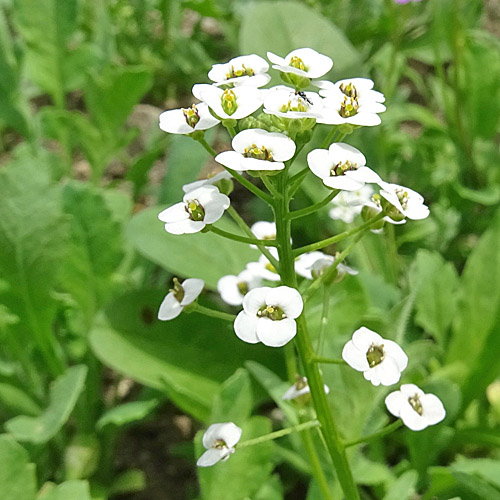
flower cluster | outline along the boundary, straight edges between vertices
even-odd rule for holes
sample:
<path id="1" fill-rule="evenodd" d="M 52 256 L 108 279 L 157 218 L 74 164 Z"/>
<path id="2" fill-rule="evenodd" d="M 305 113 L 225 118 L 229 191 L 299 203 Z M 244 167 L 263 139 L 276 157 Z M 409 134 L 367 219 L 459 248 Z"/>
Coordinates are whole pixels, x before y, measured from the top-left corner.
<path id="1" fill-rule="evenodd" d="M 288 183 L 291 164 L 303 147 L 311 140 L 312 130 L 317 124 L 329 126 L 330 130 L 322 146 L 308 152 L 304 169 L 292 176 L 297 186 L 309 171 L 331 190 L 328 198 L 312 208 L 320 208 L 332 200 L 331 217 L 350 224 L 360 213 L 367 223 L 362 229 L 380 230 L 385 223 L 398 224 L 427 217 L 429 213 L 422 196 L 408 188 L 385 181 L 368 165 L 364 153 L 341 140 L 357 128 L 381 124 L 380 114 L 385 111 L 384 95 L 374 89 L 373 81 L 363 78 L 350 78 L 335 82 L 321 80 L 334 65 L 330 58 L 310 48 L 300 48 L 282 57 L 268 51 L 267 58 L 286 84 L 263 89 L 271 80 L 268 61 L 255 54 L 238 56 L 223 64 L 215 64 L 207 75 L 212 82 L 193 85 L 192 92 L 196 102 L 185 108 L 166 111 L 160 115 L 160 129 L 170 133 L 188 135 L 205 147 L 224 170 L 204 179 L 186 184 L 182 201 L 163 210 L 158 216 L 170 234 L 182 234 L 211 231 L 258 248 L 262 255 L 236 275 L 225 275 L 218 280 L 217 289 L 224 303 L 242 308 L 235 317 L 225 313 L 218 313 L 233 319 L 234 334 L 244 342 L 278 348 L 285 345 L 296 336 L 305 302 L 299 290 L 321 284 L 328 285 L 359 272 L 342 263 L 345 253 L 332 255 L 318 251 L 327 244 L 292 250 L 290 231 L 283 231 L 283 222 L 289 214 L 278 215 L 277 204 L 286 197 L 287 204 L 295 192 Z M 343 360 L 374 385 L 389 386 L 398 383 L 409 361 L 401 346 L 364 327 L 357 329 L 342 351 Z M 399 418 L 411 429 L 419 430 L 443 420 L 445 411 L 437 396 L 424 393 L 415 385 L 405 384 L 387 396 L 386 405 L 390 413 Z M 234 452 L 243 432 L 233 422 L 211 424 L 203 436 L 203 444 L 207 451 L 198 459 L 198 466 L 206 467 L 226 459 Z M 270 205 L 281 225 L 279 232 L 275 222 L 259 221 L 249 228 L 230 206 L 233 178 Z M 178 317 L 184 307 L 211 315 L 216 313 L 195 303 L 204 286 L 203 280 L 190 278 L 181 283 L 175 279 L 173 288 L 161 304 L 158 316 L 162 321 Z M 231 147 L 217 154 L 205 140 L 204 131 L 221 123 L 231 135 Z M 295 384 L 283 394 L 283 399 L 307 400 L 310 392 L 322 395 L 317 376 L 311 390 L 306 377 L 298 376 Z M 215 226 L 227 209 L 248 236 L 234 235 Z M 243 176 L 244 172 L 262 180 L 267 192 Z M 319 280 L 311 285 L 307 280 Z M 323 392 L 330 393 L 326 384 Z"/>

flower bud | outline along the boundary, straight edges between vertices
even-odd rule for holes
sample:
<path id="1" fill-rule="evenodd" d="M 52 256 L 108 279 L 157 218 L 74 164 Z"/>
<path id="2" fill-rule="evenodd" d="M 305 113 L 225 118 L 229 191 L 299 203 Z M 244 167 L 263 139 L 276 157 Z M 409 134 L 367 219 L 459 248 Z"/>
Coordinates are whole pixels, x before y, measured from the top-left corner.
<path id="1" fill-rule="evenodd" d="M 361 212 L 362 219 L 366 222 L 367 222 L 377 216 L 380 212 L 380 210 L 378 210 L 374 207 L 364 205 Z M 382 219 L 373 225 L 371 229 L 381 229 L 385 226 L 385 221 Z"/>

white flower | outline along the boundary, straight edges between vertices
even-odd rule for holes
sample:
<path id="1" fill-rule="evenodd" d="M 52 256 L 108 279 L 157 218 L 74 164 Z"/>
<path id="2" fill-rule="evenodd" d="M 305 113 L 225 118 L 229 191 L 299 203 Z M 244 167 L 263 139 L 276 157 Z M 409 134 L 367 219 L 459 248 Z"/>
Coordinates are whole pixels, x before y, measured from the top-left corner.
<path id="1" fill-rule="evenodd" d="M 235 86 L 245 85 L 246 86 L 261 87 L 265 85 L 270 81 L 271 77 L 266 73 L 269 68 L 269 64 L 262 58 L 254 53 L 250 55 L 239 56 L 223 64 L 214 64 L 207 76 L 219 86 L 223 85 L 232 84 Z"/>
<path id="2" fill-rule="evenodd" d="M 364 205 L 371 202 L 371 197 L 373 194 L 373 189 L 370 185 L 366 184 L 360 189 L 355 191 L 342 191 L 331 202 L 332 207 L 329 212 L 330 217 L 335 220 L 341 220 L 347 223 L 352 223 L 355 217 L 361 213 L 362 207 Z"/>
<path id="3" fill-rule="evenodd" d="M 226 151 L 219 154 L 214 158 L 217 162 L 227 167 L 237 171 L 257 171 L 282 170 L 285 166 L 283 162 L 293 157 L 296 147 L 294 141 L 282 133 L 273 133 L 260 129 L 248 129 L 239 133 L 233 138 L 232 143 L 233 151 Z"/>
<path id="4" fill-rule="evenodd" d="M 166 111 L 160 114 L 159 121 L 159 126 L 163 131 L 175 134 L 188 134 L 198 130 L 206 130 L 216 125 L 221 122 L 211 114 L 206 103 L 199 103 L 187 108 L 174 109 Z"/>
<path id="5" fill-rule="evenodd" d="M 436 396 L 432 394 L 425 394 L 420 388 L 413 384 L 402 384 L 399 391 L 392 392 L 386 397 L 385 402 L 388 411 L 395 416 L 400 418 L 407 427 L 415 431 L 420 431 L 431 425 L 441 422 L 446 417 L 446 412 L 440 399 Z"/>
<path id="6" fill-rule="evenodd" d="M 258 276 L 256 276 L 248 270 L 244 270 L 238 275 L 228 275 L 221 278 L 217 284 L 217 289 L 220 294 L 223 301 L 231 305 L 241 305 L 243 301 L 244 296 L 251 290 L 262 285 L 262 279 Z"/>
<path id="7" fill-rule="evenodd" d="M 276 288 L 262 287 L 251 290 L 243 299 L 243 310 L 238 315 L 234 323 L 234 329 L 237 336 L 242 340 L 249 343 L 256 343 L 261 342 L 268 346 L 275 347 L 281 347 L 290 341 L 296 334 L 297 327 L 295 320 L 301 314 L 303 307 L 303 301 L 299 291 L 284 285 Z"/>
<path id="8" fill-rule="evenodd" d="M 296 383 L 293 385 L 283 394 L 282 399 L 285 400 L 290 400 L 298 398 L 302 396 L 310 393 L 310 389 L 308 385 L 307 378 L 305 377 L 297 377 Z M 324 388 L 325 394 L 329 394 L 330 390 L 329 388 L 325 383 Z"/>
<path id="9" fill-rule="evenodd" d="M 231 422 L 219 423 L 210 425 L 204 434 L 202 439 L 203 445 L 207 450 L 203 454 L 197 461 L 197 466 L 202 467 L 206 467 L 214 465 L 218 462 L 227 460 L 235 450 L 234 446 L 239 442 L 242 433 L 242 429 Z"/>
<path id="10" fill-rule="evenodd" d="M 316 118 L 323 116 L 322 103 L 323 99 L 317 94 L 313 92 L 297 92 L 293 89 L 285 86 L 277 86 L 270 89 L 264 99 L 264 111 L 265 113 L 291 119 Z"/>
<path id="11" fill-rule="evenodd" d="M 160 306 L 158 314 L 158 319 L 164 321 L 173 319 L 180 315 L 184 307 L 194 302 L 200 294 L 204 287 L 204 281 L 200 279 L 190 278 L 185 280 L 182 284 L 174 277 L 174 286 L 165 297 Z"/>
<path id="12" fill-rule="evenodd" d="M 225 170 L 223 170 L 213 175 L 209 175 L 207 178 L 199 180 L 183 185 L 182 188 L 184 193 L 187 193 L 199 187 L 210 185 L 214 185 L 221 181 L 225 180 L 229 180 L 233 177 L 230 173 Z"/>
<path id="13" fill-rule="evenodd" d="M 329 72 L 333 65 L 332 59 L 325 55 L 319 53 L 313 49 L 309 48 L 302 48 L 291 51 L 284 59 L 271 52 L 267 52 L 267 57 L 273 64 L 273 68 L 285 73 L 290 73 L 307 78 L 318 78 Z"/>
<path id="14" fill-rule="evenodd" d="M 280 276 L 278 272 L 267 258 L 262 254 L 257 262 L 252 262 L 247 264 L 247 269 L 254 275 L 266 280 L 271 281 L 280 281 Z M 268 249 L 273 257 L 278 258 L 278 252 L 275 246 Z"/>
<path id="15" fill-rule="evenodd" d="M 377 183 L 382 188 L 379 195 L 383 198 L 391 205 L 395 208 L 402 218 L 406 217 L 413 220 L 419 220 L 428 217 L 429 213 L 429 209 L 424 203 L 424 198 L 418 193 L 408 188 L 396 184 L 392 184 L 381 181 Z M 397 220 L 400 218 L 396 216 L 395 219 Z M 391 213 L 390 215 L 394 217 Z"/>
<path id="16" fill-rule="evenodd" d="M 366 380 L 370 380 L 373 385 L 377 386 L 381 384 L 387 386 L 397 383 L 399 381 L 401 372 L 406 368 L 408 361 L 407 356 L 398 344 L 390 340 L 384 339 L 377 333 L 363 326 L 354 332 L 352 339 L 344 347 L 342 354 L 343 359 L 353 368 L 358 371 L 362 371 Z"/>
<path id="17" fill-rule="evenodd" d="M 218 220 L 223 214 L 224 210 L 228 208 L 230 204 L 229 198 L 225 195 L 220 193 L 217 187 L 210 185 L 206 185 L 192 190 L 186 193 L 183 198 L 183 202 L 178 203 L 162 211 L 158 216 L 161 221 L 165 222 L 165 230 L 172 234 L 182 234 L 195 233 L 200 231 L 208 224 L 212 224 Z"/>
<path id="18" fill-rule="evenodd" d="M 366 166 L 366 160 L 363 154 L 355 148 L 345 143 L 332 143 L 328 150 L 322 149 L 316 149 L 310 152 L 307 156 L 308 165 L 311 170 L 316 176 L 320 177 L 325 185 L 331 188 L 349 191 L 355 191 L 360 189 L 367 183 L 376 183 L 382 180 L 373 170 Z"/>
<path id="19" fill-rule="evenodd" d="M 274 222 L 262 221 L 258 221 L 251 226 L 251 230 L 255 237 L 262 240 L 272 240 L 276 239 L 276 225 Z"/>
<path id="20" fill-rule="evenodd" d="M 335 257 L 319 251 L 314 251 L 312 252 L 304 253 L 297 258 L 295 262 L 295 269 L 296 273 L 305 278 L 310 280 L 320 276 L 335 262 Z M 337 264 L 338 275 L 341 276 L 346 274 L 357 275 L 359 272 L 342 263 Z"/>
<path id="21" fill-rule="evenodd" d="M 330 82 L 316 82 L 316 85 L 323 89 L 319 93 L 326 98 L 323 101 L 323 116 L 316 121 L 323 124 L 337 125 L 346 123 L 348 124 L 362 126 L 372 126 L 380 124 L 381 120 L 377 113 L 385 112 L 386 107 L 381 103 L 385 100 L 384 95 L 376 91 L 372 90 L 373 84 L 371 80 L 355 78 L 356 79 L 342 80 L 334 84 Z"/>
<path id="22" fill-rule="evenodd" d="M 367 103 L 374 102 L 384 103 L 386 97 L 380 92 L 373 90 L 374 83 L 372 80 L 364 78 L 352 78 L 341 80 L 335 83 L 328 81 L 322 81 L 318 80 L 311 82 L 320 89 L 319 94 L 323 97 L 328 97 L 337 96 L 341 94 L 348 97 L 355 96 L 359 102 Z"/>
<path id="23" fill-rule="evenodd" d="M 260 108 L 263 102 L 263 94 L 258 88 L 247 86 L 241 86 L 224 90 L 216 86 L 202 84 L 193 86 L 193 94 L 198 98 L 206 103 L 215 113 L 220 119 L 240 119 L 248 116 Z"/>

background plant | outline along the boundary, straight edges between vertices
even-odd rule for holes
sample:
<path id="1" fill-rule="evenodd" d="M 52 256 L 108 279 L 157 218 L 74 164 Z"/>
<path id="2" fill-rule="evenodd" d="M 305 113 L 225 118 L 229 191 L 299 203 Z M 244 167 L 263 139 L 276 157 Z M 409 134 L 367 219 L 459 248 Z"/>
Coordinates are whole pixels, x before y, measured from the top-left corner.
<path id="1" fill-rule="evenodd" d="M 442 397 L 449 414 L 443 426 L 413 435 L 402 431 L 356 452 L 354 474 L 367 498 L 410 498 L 415 487 L 426 498 L 498 498 L 498 455 L 498 312 L 500 299 L 498 249 L 498 44 L 494 2 L 424 1 L 403 6 L 390 2 L 254 2 L 100 2 L 4 0 L 1 4 L 0 31 L 1 212 L 0 235 L 1 353 L 0 410 L 4 424 L 1 449 L 4 459 L 3 494 L 6 499 L 32 498 L 48 479 L 74 498 L 99 498 L 144 485 L 136 471 L 118 481 L 112 450 L 119 430 L 145 417 L 165 398 L 203 425 L 215 420 L 229 403 L 245 417 L 253 411 L 251 429 L 259 435 L 269 428 L 269 402 L 285 385 L 286 374 L 281 356 L 266 349 L 248 351 L 230 342 L 221 322 L 203 323 L 194 315 L 182 317 L 175 326 L 151 323 L 172 275 L 202 277 L 213 291 L 221 275 L 240 271 L 257 253 L 207 235 L 192 236 L 189 246 L 165 235 L 152 204 L 165 206 L 178 200 L 181 186 L 195 177 L 210 157 L 185 138 L 167 138 L 156 128 L 159 111 L 185 102 L 192 84 L 203 80 L 210 66 L 240 53 L 287 53 L 295 47 L 311 46 L 335 59 L 333 78 L 369 74 L 388 98 L 382 126 L 358 133 L 353 142 L 388 181 L 403 179 L 429 201 L 431 218 L 360 241 L 349 262 L 360 271 L 359 278 L 349 278 L 331 289 L 328 351 L 337 352 L 360 322 L 390 338 L 404 338 L 409 346 L 408 378 Z M 275 444 L 247 449 L 253 458 L 230 458 L 240 483 L 216 476 L 202 480 L 202 494 L 192 485 L 190 495 L 211 499 L 261 485 L 260 497 L 319 498 L 299 441 L 286 437 Z M 327 383 L 340 389 L 331 401 L 353 439 L 368 429 L 366 423 L 383 424 L 371 414 L 371 388 L 331 366 L 323 368 Z M 302 219 L 293 236 L 298 245 L 344 230 L 344 223 L 330 220 L 327 211 Z M 309 178 L 293 203 L 298 210 L 323 196 L 322 186 Z M 26 420 L 13 424 L 20 415 L 45 418 L 51 433 L 26 435 Z M 249 224 L 270 214 L 241 195 L 240 207 Z M 194 465 L 194 451 L 186 444 L 175 451 Z M 237 472 L 244 462 L 254 472 L 245 479 Z M 128 376 L 142 385 L 127 393 Z M 101 421 L 107 410 L 131 403 Z M 229 136 L 220 134 L 210 140 L 226 142 Z M 101 363 L 121 374 L 110 376 Z M 198 361 L 202 352 L 208 362 L 202 368 Z M 220 304 L 216 294 L 203 300 Z M 179 332 L 191 332 L 189 344 Z M 49 384 L 58 381 L 49 400 Z M 233 406 L 235 391 L 242 403 Z"/>

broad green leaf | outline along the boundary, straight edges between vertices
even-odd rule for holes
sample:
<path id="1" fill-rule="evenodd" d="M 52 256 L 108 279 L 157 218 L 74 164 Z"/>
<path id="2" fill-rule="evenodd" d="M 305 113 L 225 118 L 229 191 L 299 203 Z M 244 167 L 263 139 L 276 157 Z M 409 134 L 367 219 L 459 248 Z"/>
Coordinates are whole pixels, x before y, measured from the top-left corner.
<path id="1" fill-rule="evenodd" d="M 27 68 L 31 79 L 41 88 L 51 94 L 58 106 L 63 108 L 66 77 L 67 73 L 66 66 L 70 60 L 70 52 L 68 48 L 68 43 L 77 27 L 78 5 L 77 0 L 19 0 L 14 3 L 14 16 L 18 30 L 23 38 L 26 51 L 25 55 Z"/>
<path id="2" fill-rule="evenodd" d="M 71 216 L 71 241 L 68 251 L 68 257 L 62 267 L 62 279 L 65 290 L 69 291 L 84 313 L 88 328 L 98 309 L 105 303 L 113 289 L 113 276 L 123 256 L 121 227 L 119 223 L 114 221 L 101 192 L 87 184 L 72 182 L 65 185 L 63 192 L 63 203 L 65 212 Z"/>
<path id="3" fill-rule="evenodd" d="M 29 464 L 29 456 L 25 449 L 21 446 L 9 435 L 0 435 L 0 462 L 2 465 L 0 468 L 0 489 L 2 500 L 34 500 L 36 492 L 36 477 L 34 464 Z"/>
<path id="4" fill-rule="evenodd" d="M 442 347 L 447 346 L 448 330 L 455 315 L 456 311 L 459 282 L 457 273 L 453 265 L 445 261 L 438 253 L 420 249 L 410 270 L 410 280 L 412 289 L 416 294 L 415 306 L 416 312 L 415 321 L 427 331 L 433 335 Z"/>
<path id="5" fill-rule="evenodd" d="M 84 387 L 87 371 L 87 366 L 79 365 L 70 368 L 54 382 L 51 388 L 49 405 L 45 411 L 38 417 L 20 416 L 14 418 L 5 423 L 5 427 L 18 441 L 27 441 L 36 444 L 40 444 L 45 443 L 55 436 L 66 422 L 71 414 Z"/>
<path id="6" fill-rule="evenodd" d="M 485 458 L 478 458 L 472 459 L 460 457 L 458 461 L 451 466 L 452 470 L 469 474 L 473 474 L 480 477 L 488 482 L 495 487 L 500 488 L 500 477 L 499 473 L 500 469 L 500 460 Z"/>
<path id="7" fill-rule="evenodd" d="M 51 349 L 47 343 L 53 339 L 51 327 L 55 311 L 55 303 L 52 293 L 64 253 L 67 234 L 67 226 L 61 207 L 60 188 L 52 183 L 44 162 L 40 165 L 21 156 L 0 170 L 0 275 L 9 285 L 8 291 L 0 287 L 0 300 L 14 315 L 24 319 L 9 327 L 9 332 L 30 346 L 35 339 L 43 353 Z"/>
<path id="8" fill-rule="evenodd" d="M 242 11 L 243 12 L 239 43 L 241 53 L 246 54 L 255 53 L 266 58 L 267 51 L 271 51 L 282 57 L 286 56 L 292 50 L 303 47 L 309 47 L 331 57 L 334 61 L 334 73 L 336 78 L 342 75 L 349 76 L 351 72 L 360 68 L 360 55 L 339 28 L 317 12 L 303 3 L 292 1 L 273 1 L 248 2 Z"/>
<path id="9" fill-rule="evenodd" d="M 133 108 L 150 88 L 152 84 L 152 73 L 147 67 L 128 67 L 108 68 L 103 74 L 95 75 L 88 83 L 85 89 L 85 101 L 93 121 L 105 136 L 113 136 L 122 127 Z"/>
<path id="10" fill-rule="evenodd" d="M 37 500 L 91 500 L 89 486 L 87 481 L 71 480 L 63 483 L 50 489 L 45 493 L 38 497 Z"/>
<path id="11" fill-rule="evenodd" d="M 283 486 L 279 476 L 274 474 L 267 482 L 262 485 L 254 497 L 255 500 L 283 500 Z"/>
<path id="12" fill-rule="evenodd" d="M 185 277 L 194 277 L 204 279 L 208 288 L 216 289 L 218 280 L 223 276 L 230 274 L 238 274 L 245 269 L 247 263 L 258 260 L 259 252 L 242 243 L 226 239 L 212 233 L 198 233 L 186 235 L 173 235 L 166 232 L 163 223 L 157 219 L 158 213 L 166 207 L 154 207 L 142 211 L 131 219 L 126 231 L 126 235 L 133 246 L 143 255 L 172 273 Z M 241 234 L 235 224 L 222 220 L 217 222 L 217 226 L 227 231 Z M 182 199 L 181 193 L 178 201 Z"/>
<path id="13" fill-rule="evenodd" d="M 253 498 L 261 486 L 269 477 L 273 467 L 272 458 L 273 443 L 268 441 L 257 445 L 238 450 L 225 462 L 221 462 L 212 467 L 198 468 L 202 496 L 203 500 L 243 500 L 249 498 Z M 243 431 L 241 441 L 261 436 L 271 432 L 271 422 L 266 418 L 258 416 L 249 419 L 241 427 Z M 197 435 L 195 442 L 196 448 L 196 457 L 200 456 L 205 450 L 201 442 L 202 432 Z"/>
<path id="14" fill-rule="evenodd" d="M 500 246 L 500 212 L 497 215 L 488 229 L 482 236 L 467 260 L 461 280 L 461 295 L 453 326 L 453 335 L 449 343 L 448 361 L 462 361 L 466 363 L 470 370 L 485 346 L 486 340 L 498 317 L 500 309 L 500 254 L 498 250 Z M 491 346 L 498 354 L 500 347 L 500 342 Z"/>
<path id="15" fill-rule="evenodd" d="M 220 422 L 225 420 L 233 422 L 237 425 L 241 425 L 250 416 L 253 405 L 253 399 L 249 374 L 245 369 L 238 369 L 235 373 L 222 384 L 219 391 L 214 400 L 211 417 L 212 422 Z"/>
<path id="16" fill-rule="evenodd" d="M 113 425 L 117 427 L 121 427 L 141 420 L 145 418 L 159 405 L 159 399 L 152 399 L 150 400 L 129 402 L 115 407 L 103 414 L 96 424 L 96 427 L 99 431 L 108 425 Z"/>
<path id="17" fill-rule="evenodd" d="M 183 135 L 176 135 L 171 137 L 167 151 L 166 172 L 162 182 L 160 193 L 158 198 L 158 202 L 168 204 L 180 201 L 183 195 L 182 186 L 197 179 L 201 170 L 209 157 L 205 149 L 191 138 Z M 206 138 L 209 142 L 210 133 L 208 133 Z"/>
<path id="18" fill-rule="evenodd" d="M 394 483 L 389 489 L 383 499 L 384 500 L 408 500 L 412 499 L 416 491 L 415 490 L 418 477 L 417 471 L 410 470 L 403 473 Z"/>
<path id="19" fill-rule="evenodd" d="M 123 295 L 106 308 L 107 317 L 96 323 L 91 333 L 90 341 L 95 354 L 110 367 L 146 385 L 164 391 L 166 384 L 177 391 L 166 391 L 175 403 L 185 403 L 188 396 L 191 402 L 195 398 L 206 410 L 211 408 L 213 399 L 221 384 L 249 359 L 258 359 L 264 364 L 283 370 L 282 353 L 261 345 L 243 344 L 234 334 L 231 323 L 211 318 L 207 319 L 195 313 L 182 313 L 179 318 L 166 322 L 156 321 L 156 312 L 166 292 L 144 290 Z M 184 399 L 174 397 L 176 393 L 181 394 Z"/>
<path id="20" fill-rule="evenodd" d="M 352 472 L 357 483 L 367 485 L 373 485 L 392 482 L 393 478 L 393 474 L 388 466 L 384 464 L 370 460 L 359 451 L 351 460 Z"/>

